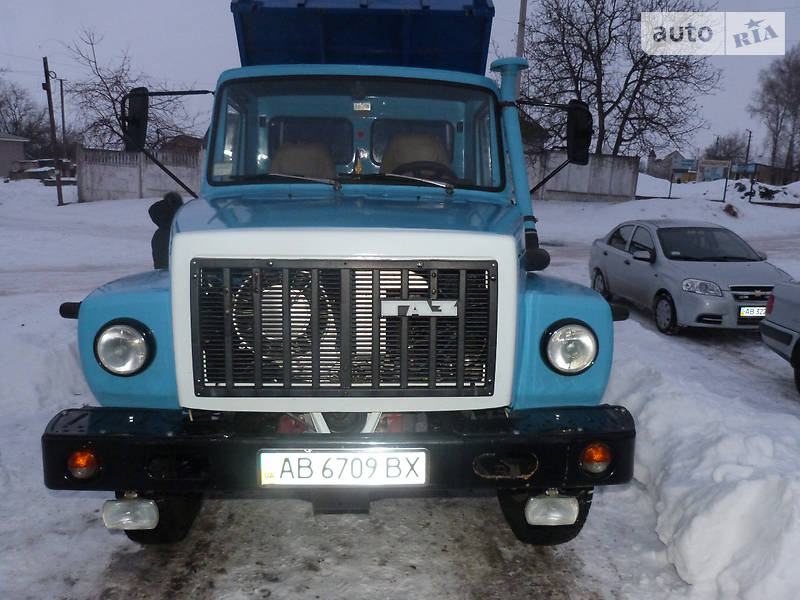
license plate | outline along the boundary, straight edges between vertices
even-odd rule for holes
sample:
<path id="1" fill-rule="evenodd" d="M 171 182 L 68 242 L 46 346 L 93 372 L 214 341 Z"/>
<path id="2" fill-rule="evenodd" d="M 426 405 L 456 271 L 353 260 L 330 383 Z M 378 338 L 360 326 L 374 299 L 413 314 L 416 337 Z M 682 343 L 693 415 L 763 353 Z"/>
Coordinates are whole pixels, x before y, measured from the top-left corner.
<path id="1" fill-rule="evenodd" d="M 762 317 L 766 316 L 766 306 L 741 306 L 739 317 Z"/>
<path id="2" fill-rule="evenodd" d="M 376 449 L 349 451 L 310 450 L 298 449 L 277 451 L 265 450 L 260 451 L 260 482 L 262 486 L 282 485 L 297 486 L 418 486 L 427 484 L 428 463 L 427 451 L 423 449 Z"/>

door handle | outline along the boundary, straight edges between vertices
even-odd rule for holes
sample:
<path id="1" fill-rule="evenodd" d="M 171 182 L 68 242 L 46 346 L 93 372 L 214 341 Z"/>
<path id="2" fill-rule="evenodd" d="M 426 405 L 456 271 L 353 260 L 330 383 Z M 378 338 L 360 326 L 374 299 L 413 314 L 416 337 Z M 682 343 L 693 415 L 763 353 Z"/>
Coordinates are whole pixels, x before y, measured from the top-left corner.
<path id="1" fill-rule="evenodd" d="M 624 262 L 626 265 L 630 265 L 631 263 L 629 259 L 625 259 Z"/>
<path id="2" fill-rule="evenodd" d="M 603 255 L 606 256 L 608 256 L 608 252 L 607 251 L 603 251 Z"/>

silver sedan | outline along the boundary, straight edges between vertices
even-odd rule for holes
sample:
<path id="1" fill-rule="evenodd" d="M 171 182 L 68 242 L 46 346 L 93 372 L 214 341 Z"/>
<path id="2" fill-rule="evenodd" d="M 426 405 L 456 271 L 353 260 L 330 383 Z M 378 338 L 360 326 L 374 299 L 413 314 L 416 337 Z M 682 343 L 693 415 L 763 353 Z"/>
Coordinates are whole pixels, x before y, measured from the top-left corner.
<path id="1" fill-rule="evenodd" d="M 622 223 L 603 238 L 595 240 L 591 249 L 589 269 L 593 289 L 607 298 L 620 297 L 653 311 L 656 326 L 662 333 L 675 334 L 681 326 L 742 329 L 756 329 L 765 314 L 767 300 L 775 284 L 791 280 L 789 275 L 766 261 L 766 256 L 757 252 L 732 231 L 712 223 L 676 220 L 638 220 Z"/>

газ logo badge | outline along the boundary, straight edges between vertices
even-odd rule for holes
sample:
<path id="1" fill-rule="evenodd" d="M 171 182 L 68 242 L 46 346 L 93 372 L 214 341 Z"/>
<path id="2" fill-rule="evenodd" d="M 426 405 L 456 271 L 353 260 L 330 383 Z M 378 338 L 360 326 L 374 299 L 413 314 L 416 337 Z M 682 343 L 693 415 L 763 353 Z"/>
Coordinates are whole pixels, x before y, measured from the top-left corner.
<path id="1" fill-rule="evenodd" d="M 381 300 L 381 316 L 411 316 L 444 317 L 458 317 L 457 300 Z"/>

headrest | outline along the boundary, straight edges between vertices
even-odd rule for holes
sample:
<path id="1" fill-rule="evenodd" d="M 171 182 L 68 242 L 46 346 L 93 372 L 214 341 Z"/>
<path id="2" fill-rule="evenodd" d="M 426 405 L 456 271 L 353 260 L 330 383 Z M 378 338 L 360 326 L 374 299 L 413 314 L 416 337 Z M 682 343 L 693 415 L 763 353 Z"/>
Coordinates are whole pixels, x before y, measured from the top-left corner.
<path id="1" fill-rule="evenodd" d="M 435 135 L 423 133 L 402 133 L 396 135 L 391 139 L 384 152 L 380 172 L 384 173 L 392 173 L 399 165 L 420 161 L 441 163 L 448 166 L 450 162 L 449 156 L 441 139 Z"/>
<path id="2" fill-rule="evenodd" d="M 269 167 L 269 173 L 280 173 L 290 175 L 330 179 L 336 177 L 336 169 L 330 154 L 322 143 L 285 143 L 276 150 Z"/>

